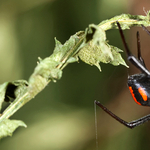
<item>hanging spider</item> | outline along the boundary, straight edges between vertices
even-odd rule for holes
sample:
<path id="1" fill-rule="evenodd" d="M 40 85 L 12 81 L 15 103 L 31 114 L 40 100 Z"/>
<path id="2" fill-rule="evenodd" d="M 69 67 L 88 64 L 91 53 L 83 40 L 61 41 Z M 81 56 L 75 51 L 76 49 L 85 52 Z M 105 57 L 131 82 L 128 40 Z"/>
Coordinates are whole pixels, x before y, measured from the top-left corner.
<path id="1" fill-rule="evenodd" d="M 126 51 L 128 60 L 143 73 L 137 74 L 135 74 L 128 77 L 128 84 L 130 92 L 135 102 L 140 105 L 146 106 L 150 106 L 150 73 L 147 69 L 144 62 L 143 58 L 141 56 L 140 41 L 139 32 L 137 32 L 137 44 L 138 58 L 137 58 L 134 56 L 133 56 L 128 47 L 127 43 L 126 43 L 124 35 L 120 25 L 118 21 L 116 22 L 119 29 L 120 34 Z M 139 119 L 129 122 L 127 122 L 117 116 L 109 110 L 98 101 L 95 101 L 96 104 L 100 107 L 107 113 L 112 117 L 118 121 L 131 129 L 144 123 L 150 120 L 150 114 L 147 115 Z M 150 33 L 145 26 L 142 25 L 143 29 L 150 35 Z"/>

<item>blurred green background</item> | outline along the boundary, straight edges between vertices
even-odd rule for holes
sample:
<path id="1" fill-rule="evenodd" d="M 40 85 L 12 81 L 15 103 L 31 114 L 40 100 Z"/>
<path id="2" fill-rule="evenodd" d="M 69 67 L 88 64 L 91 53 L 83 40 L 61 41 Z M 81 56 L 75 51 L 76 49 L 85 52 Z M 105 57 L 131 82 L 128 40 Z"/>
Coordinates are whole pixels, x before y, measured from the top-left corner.
<path id="1" fill-rule="evenodd" d="M 94 99 L 99 100 L 115 113 L 126 120 L 130 120 L 135 119 L 150 112 L 149 108 L 142 107 L 135 104 L 131 97 L 126 84 L 128 74 L 138 72 L 132 67 L 129 72 L 124 66 L 120 66 L 116 67 L 108 64 L 101 64 L 102 73 L 96 67 L 92 67 L 80 61 L 79 63 L 70 64 L 64 69 L 62 78 L 56 83 L 51 83 L 39 94 L 16 113 L 11 118 L 22 120 L 28 125 L 27 129 L 21 127 L 15 131 L 13 136 L 4 138 L 0 142 L 0 150 L 7 150 L 59 150 L 96 150 L 94 106 Z M 29 0 L 0 0 L 0 68 L 1 72 L 0 77 L 0 83 L 7 81 L 11 81 L 19 79 L 28 79 L 35 67 L 38 57 L 44 58 L 52 54 L 54 47 L 54 36 L 63 43 L 72 35 L 78 31 L 83 30 L 91 23 L 97 24 L 104 20 L 123 13 L 130 13 L 135 15 L 144 14 L 143 7 L 149 8 L 146 0 L 141 4 L 140 0 L 135 1 L 117 0 Z M 150 148 L 150 132 L 149 130 L 150 122 L 135 129 L 131 130 L 125 127 L 114 120 L 97 107 L 98 129 L 98 145 L 100 150 L 141 150 Z M 122 42 L 118 30 L 112 30 L 107 32 L 107 36 L 110 44 L 114 45 L 123 49 Z M 136 42 L 135 33 L 141 28 L 135 28 L 126 32 L 127 40 L 131 48 L 133 53 L 136 53 Z M 150 43 L 147 35 L 144 34 L 141 40 L 144 59 L 146 56 L 146 64 L 148 64 L 148 49 L 145 44 Z"/>

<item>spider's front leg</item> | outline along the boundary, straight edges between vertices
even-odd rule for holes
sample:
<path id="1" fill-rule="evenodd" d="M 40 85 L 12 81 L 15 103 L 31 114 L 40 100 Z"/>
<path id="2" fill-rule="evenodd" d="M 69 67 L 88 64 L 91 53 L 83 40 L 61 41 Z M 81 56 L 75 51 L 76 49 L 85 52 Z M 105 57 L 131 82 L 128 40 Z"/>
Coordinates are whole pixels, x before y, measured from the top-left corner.
<path id="1" fill-rule="evenodd" d="M 134 55 L 133 56 L 129 49 L 127 44 L 122 30 L 119 22 L 118 21 L 116 22 L 119 29 L 120 34 L 125 48 L 127 55 L 128 60 L 136 67 L 141 71 L 146 74 L 150 76 L 150 73 L 145 66 L 145 63 L 143 66 L 142 60 L 143 60 L 141 56 L 140 48 L 139 45 L 140 47 L 139 43 L 140 44 L 138 40 L 138 58 L 139 58 L 141 59 L 137 59 Z M 137 37 L 138 38 L 139 38 L 138 34 Z"/>

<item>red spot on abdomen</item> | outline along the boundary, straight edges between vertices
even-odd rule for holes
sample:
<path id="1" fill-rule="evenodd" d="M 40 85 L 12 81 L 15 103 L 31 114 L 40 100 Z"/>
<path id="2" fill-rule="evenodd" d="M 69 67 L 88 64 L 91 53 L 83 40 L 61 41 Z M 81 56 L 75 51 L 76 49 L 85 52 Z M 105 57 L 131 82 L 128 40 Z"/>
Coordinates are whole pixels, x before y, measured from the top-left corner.
<path id="1" fill-rule="evenodd" d="M 129 85 L 129 89 L 132 96 L 134 100 L 137 104 L 141 105 L 141 103 L 136 100 L 138 99 L 136 99 L 134 94 L 133 91 L 132 87 L 130 86 Z"/>
<path id="2" fill-rule="evenodd" d="M 144 101 L 147 101 L 147 95 L 145 91 L 141 86 L 140 88 L 139 86 L 138 91 L 142 97 Z"/>

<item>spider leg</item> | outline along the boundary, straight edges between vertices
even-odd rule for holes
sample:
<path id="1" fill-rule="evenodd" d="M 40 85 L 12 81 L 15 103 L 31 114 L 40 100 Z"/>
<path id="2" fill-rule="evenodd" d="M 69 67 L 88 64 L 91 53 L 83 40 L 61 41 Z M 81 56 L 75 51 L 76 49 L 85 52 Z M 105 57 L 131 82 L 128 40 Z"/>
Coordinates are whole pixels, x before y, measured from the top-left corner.
<path id="1" fill-rule="evenodd" d="M 146 68 L 145 62 L 144 61 L 141 55 L 141 51 L 140 40 L 140 36 L 138 31 L 137 34 L 137 44 L 138 54 L 138 58 L 142 65 Z"/>
<path id="2" fill-rule="evenodd" d="M 125 48 L 127 55 L 129 61 L 136 67 L 144 73 L 150 76 L 150 73 L 144 65 L 134 56 L 132 54 L 129 49 L 127 44 L 122 30 L 120 25 L 118 21 L 116 22 L 119 29 L 120 34 Z"/>
<path id="3" fill-rule="evenodd" d="M 95 101 L 96 104 L 100 107 L 107 113 L 112 117 L 122 124 L 131 129 L 140 125 L 150 120 L 150 114 L 139 119 L 129 122 L 127 122 L 117 116 L 108 109 L 98 101 Z"/>

